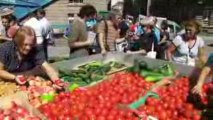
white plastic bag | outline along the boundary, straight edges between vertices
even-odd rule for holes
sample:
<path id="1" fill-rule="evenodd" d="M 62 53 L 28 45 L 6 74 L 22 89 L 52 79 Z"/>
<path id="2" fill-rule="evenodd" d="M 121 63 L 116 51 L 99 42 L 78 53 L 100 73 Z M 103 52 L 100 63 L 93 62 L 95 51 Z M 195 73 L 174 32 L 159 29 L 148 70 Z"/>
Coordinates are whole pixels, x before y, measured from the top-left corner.
<path id="1" fill-rule="evenodd" d="M 116 51 L 119 51 L 119 52 L 124 52 L 124 50 L 128 46 L 128 42 L 126 40 L 124 40 L 120 42 L 120 40 L 122 40 L 122 39 L 119 39 L 119 42 L 116 41 L 115 46 L 116 47 Z M 125 38 L 122 38 L 125 39 Z M 118 39 L 117 40 L 118 40 Z"/>
<path id="2" fill-rule="evenodd" d="M 156 59 L 157 52 L 155 51 L 154 50 L 154 41 L 152 44 L 152 48 L 150 52 L 147 52 L 147 53 L 146 57 L 154 59 Z"/>
<path id="3" fill-rule="evenodd" d="M 88 39 L 90 42 L 94 44 L 95 41 L 96 41 L 96 33 L 93 32 L 91 31 L 88 32 Z M 96 43 L 95 44 L 96 44 Z"/>

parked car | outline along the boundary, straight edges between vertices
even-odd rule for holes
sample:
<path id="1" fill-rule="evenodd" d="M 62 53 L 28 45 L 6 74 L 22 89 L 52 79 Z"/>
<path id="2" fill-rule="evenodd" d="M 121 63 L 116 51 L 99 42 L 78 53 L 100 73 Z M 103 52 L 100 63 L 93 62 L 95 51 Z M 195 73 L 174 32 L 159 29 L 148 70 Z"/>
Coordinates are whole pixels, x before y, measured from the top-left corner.
<path id="1" fill-rule="evenodd" d="M 168 25 L 169 29 L 170 40 L 173 40 L 178 34 L 182 29 L 182 27 L 180 25 L 173 21 L 167 20 L 168 21 Z"/>
<path id="2" fill-rule="evenodd" d="M 174 21 L 169 20 L 166 18 L 161 17 L 157 17 L 157 21 L 156 26 L 160 28 L 162 21 L 167 20 L 168 25 L 169 29 L 168 27 L 170 38 L 170 40 L 173 40 L 175 37 L 182 29 L 180 25 Z"/>

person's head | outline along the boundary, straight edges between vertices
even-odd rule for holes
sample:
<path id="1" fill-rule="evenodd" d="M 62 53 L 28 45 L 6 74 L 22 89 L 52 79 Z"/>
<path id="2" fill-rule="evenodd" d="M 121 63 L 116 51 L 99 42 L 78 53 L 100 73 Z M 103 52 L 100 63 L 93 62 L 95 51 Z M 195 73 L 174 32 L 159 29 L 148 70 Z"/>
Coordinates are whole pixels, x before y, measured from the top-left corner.
<path id="1" fill-rule="evenodd" d="M 185 33 L 187 38 L 190 39 L 194 39 L 197 34 L 201 31 L 201 26 L 198 22 L 194 20 L 189 20 L 191 21 L 187 21 L 185 24 L 185 29 L 186 33 Z"/>
<path id="2" fill-rule="evenodd" d="M 2 25 L 6 28 L 10 27 L 9 26 L 9 16 L 3 16 L 1 17 Z"/>
<path id="3" fill-rule="evenodd" d="M 144 31 L 145 33 L 149 33 L 152 32 L 153 28 L 154 28 L 155 24 L 153 20 L 154 20 L 153 17 L 147 17 L 145 18 L 140 21 L 142 26 L 143 26 Z"/>
<path id="4" fill-rule="evenodd" d="M 31 50 L 35 47 L 36 43 L 36 39 L 34 31 L 32 28 L 25 26 L 21 27 L 20 27 L 16 34 L 14 38 L 14 42 L 16 43 L 18 50 L 21 54 L 25 56 L 29 54 Z"/>
<path id="5" fill-rule="evenodd" d="M 27 20 L 31 19 L 32 18 L 37 18 L 36 14 L 33 12 L 29 13 L 29 15 L 27 16 Z"/>
<path id="6" fill-rule="evenodd" d="M 120 34 L 120 38 L 121 38 L 125 37 L 129 28 L 125 21 L 123 21 L 119 24 Z"/>
<path id="7" fill-rule="evenodd" d="M 14 25 L 18 22 L 16 16 L 12 15 L 8 17 L 9 21 L 9 26 L 13 26 Z"/>
<path id="8" fill-rule="evenodd" d="M 94 6 L 90 5 L 85 5 L 80 9 L 79 13 L 79 17 L 85 20 L 85 21 L 89 19 L 95 19 L 97 16 L 97 12 Z"/>
<path id="9" fill-rule="evenodd" d="M 143 27 L 145 33 L 149 33 L 152 32 L 152 31 L 154 27 L 155 26 L 151 25 L 147 24 L 149 25 L 144 25 L 144 29 Z"/>
<path id="10" fill-rule="evenodd" d="M 46 13 L 44 9 L 39 9 L 36 11 L 36 15 L 38 19 L 43 19 L 41 18 L 45 17 Z"/>
<path id="11" fill-rule="evenodd" d="M 163 30 L 167 30 L 168 28 L 168 24 L 167 20 L 163 20 L 161 24 L 161 29 Z"/>
<path id="12" fill-rule="evenodd" d="M 118 11 L 114 10 L 110 12 L 108 17 L 110 18 L 107 18 L 111 21 L 112 21 L 113 24 L 118 27 L 118 26 L 122 19 L 122 14 Z"/>

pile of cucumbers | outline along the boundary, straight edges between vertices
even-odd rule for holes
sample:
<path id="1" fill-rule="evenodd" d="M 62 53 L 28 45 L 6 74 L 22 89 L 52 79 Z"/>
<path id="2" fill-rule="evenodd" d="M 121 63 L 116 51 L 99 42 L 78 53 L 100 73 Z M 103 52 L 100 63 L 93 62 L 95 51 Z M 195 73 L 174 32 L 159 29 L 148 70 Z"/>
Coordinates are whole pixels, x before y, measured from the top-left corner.
<path id="1" fill-rule="evenodd" d="M 143 77 L 144 77 L 146 81 L 151 82 L 156 82 L 160 80 L 161 80 L 166 77 L 171 77 L 175 75 L 175 71 L 173 65 L 168 63 L 169 64 L 165 64 L 156 68 L 149 68 L 146 62 L 145 61 L 137 60 L 137 58 L 134 62 L 134 65 L 128 69 L 130 72 L 134 72 L 138 73 Z"/>
<path id="2" fill-rule="evenodd" d="M 92 83 L 95 82 L 105 79 L 106 76 L 108 72 L 109 72 L 113 69 L 119 69 L 125 67 L 125 64 L 120 63 L 113 61 L 111 61 L 107 63 L 103 63 L 98 61 L 93 61 L 95 62 L 91 62 L 80 66 L 75 70 L 72 70 L 67 73 L 60 71 L 60 77 L 66 81 L 69 82 L 79 84 L 80 86 L 84 86 Z"/>

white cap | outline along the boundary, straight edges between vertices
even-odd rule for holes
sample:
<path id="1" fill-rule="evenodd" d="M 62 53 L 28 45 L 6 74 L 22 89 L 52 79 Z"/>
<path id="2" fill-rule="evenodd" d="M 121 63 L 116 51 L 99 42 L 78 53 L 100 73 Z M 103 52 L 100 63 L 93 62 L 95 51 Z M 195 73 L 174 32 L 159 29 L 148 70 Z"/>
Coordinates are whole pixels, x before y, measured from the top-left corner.
<path id="1" fill-rule="evenodd" d="M 2 9 L 0 9 L 0 16 L 4 16 L 9 15 L 14 13 L 14 10 L 11 8 L 6 7 Z"/>

